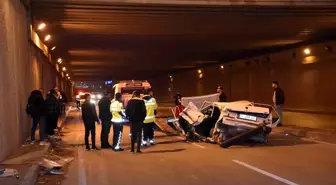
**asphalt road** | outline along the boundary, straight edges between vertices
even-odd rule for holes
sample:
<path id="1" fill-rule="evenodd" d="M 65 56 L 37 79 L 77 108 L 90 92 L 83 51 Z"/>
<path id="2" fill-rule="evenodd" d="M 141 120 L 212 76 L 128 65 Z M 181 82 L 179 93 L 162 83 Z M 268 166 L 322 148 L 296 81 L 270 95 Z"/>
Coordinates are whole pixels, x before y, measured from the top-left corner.
<path id="1" fill-rule="evenodd" d="M 122 147 L 126 149 L 124 152 L 114 152 L 109 149 L 98 151 L 84 151 L 84 129 L 80 117 L 80 113 L 76 111 L 72 111 L 64 130 L 65 135 L 62 140 L 73 147 L 70 147 L 77 152 L 77 157 L 75 161 L 70 164 L 63 185 L 136 185 L 150 185 L 154 184 L 167 185 L 186 185 L 225 184 L 249 185 L 254 184 L 288 184 L 292 185 L 299 184 L 315 185 L 336 184 L 335 172 L 336 168 L 336 145 L 331 145 L 320 143 L 307 142 L 290 136 L 271 134 L 267 145 L 241 146 L 236 146 L 225 149 L 221 148 L 217 145 L 202 143 L 191 143 L 183 142 L 182 139 L 176 136 L 167 136 L 162 133 L 156 133 L 156 139 L 157 145 L 143 149 L 144 154 L 134 154 L 129 152 L 130 137 L 128 136 L 129 130 L 128 126 L 124 128 L 124 134 L 122 142 Z M 100 126 L 97 126 L 97 145 L 100 146 Z"/>

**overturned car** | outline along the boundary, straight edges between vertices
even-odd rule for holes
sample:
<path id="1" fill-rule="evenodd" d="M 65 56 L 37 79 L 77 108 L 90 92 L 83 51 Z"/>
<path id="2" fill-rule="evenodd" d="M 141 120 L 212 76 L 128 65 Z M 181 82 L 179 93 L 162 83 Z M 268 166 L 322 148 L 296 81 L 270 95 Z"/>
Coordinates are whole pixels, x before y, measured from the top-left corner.
<path id="1" fill-rule="evenodd" d="M 235 102 L 227 102 L 223 103 L 217 102 L 204 102 L 200 109 L 198 108 L 191 102 L 181 111 L 179 115 L 175 115 L 175 120 L 174 125 L 181 135 L 187 136 L 189 138 L 196 138 L 202 141 L 216 143 L 225 148 L 250 140 L 261 143 L 266 143 L 268 135 L 272 130 L 272 128 L 277 126 L 280 121 L 279 119 L 272 119 L 272 112 L 277 113 L 271 105 L 261 104 L 245 101 L 237 101 Z"/>

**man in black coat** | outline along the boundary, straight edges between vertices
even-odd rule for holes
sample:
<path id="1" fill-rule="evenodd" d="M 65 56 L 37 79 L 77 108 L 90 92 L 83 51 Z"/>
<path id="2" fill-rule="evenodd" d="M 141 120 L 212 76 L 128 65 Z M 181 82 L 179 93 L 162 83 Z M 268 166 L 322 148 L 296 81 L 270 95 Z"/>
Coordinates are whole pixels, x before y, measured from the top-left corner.
<path id="1" fill-rule="evenodd" d="M 137 142 L 137 153 L 141 153 L 140 149 L 141 145 L 142 137 L 142 131 L 143 123 L 145 119 L 146 115 L 146 109 L 144 101 L 140 99 L 140 95 L 141 93 L 138 89 L 134 94 L 135 96 L 129 101 L 127 106 L 126 109 L 126 114 L 131 123 L 131 152 L 134 152 L 135 142 Z"/>
<path id="2" fill-rule="evenodd" d="M 46 113 L 46 117 L 47 131 L 49 136 L 54 136 L 55 132 L 54 131 L 55 128 L 57 128 L 58 118 L 60 114 L 61 108 L 61 106 L 57 98 L 57 93 L 53 88 L 48 95 L 45 101 Z"/>
<path id="3" fill-rule="evenodd" d="M 31 132 L 31 141 L 34 142 L 35 140 L 35 133 L 38 125 L 40 124 L 40 141 L 41 140 L 45 139 L 44 138 L 45 131 L 42 129 L 41 128 L 45 128 L 41 126 L 41 121 L 45 111 L 44 102 L 43 96 L 41 91 L 37 90 L 33 90 L 35 91 L 32 91 L 30 96 L 28 100 L 27 109 L 27 113 L 32 117 L 33 121 Z"/>
<path id="4" fill-rule="evenodd" d="M 101 138 L 101 147 L 104 148 L 111 148 L 111 146 L 108 141 L 111 125 L 112 114 L 110 110 L 111 101 L 110 94 L 108 93 L 104 93 L 104 97 L 100 100 L 98 104 L 99 108 L 99 117 L 102 123 Z"/>
<path id="5" fill-rule="evenodd" d="M 98 122 L 99 125 L 99 122 L 98 117 L 96 111 L 95 104 L 91 103 L 91 95 L 89 94 L 85 94 L 84 99 L 85 97 L 85 101 L 82 106 L 82 118 L 84 123 L 85 129 L 85 141 L 86 149 L 87 151 L 91 150 L 88 139 L 91 131 L 91 135 L 92 149 L 95 150 L 100 150 L 96 147 L 95 142 L 95 134 L 96 136 L 95 130 L 96 130 L 95 126 L 95 122 Z"/>

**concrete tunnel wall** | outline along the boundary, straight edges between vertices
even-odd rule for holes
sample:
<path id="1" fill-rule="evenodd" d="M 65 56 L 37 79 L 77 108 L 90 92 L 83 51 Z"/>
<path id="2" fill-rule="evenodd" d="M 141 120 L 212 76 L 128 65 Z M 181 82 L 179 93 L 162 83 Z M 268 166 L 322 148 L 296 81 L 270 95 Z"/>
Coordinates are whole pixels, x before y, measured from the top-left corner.
<path id="1" fill-rule="evenodd" d="M 164 75 L 150 80 L 156 95 L 158 101 L 168 101 L 178 91 L 184 96 L 194 96 L 215 93 L 218 85 L 223 86 L 229 101 L 244 100 L 271 104 L 273 92 L 271 86 L 272 80 L 278 80 L 282 89 L 285 91 L 286 98 L 284 118 L 284 124 L 316 128 L 336 129 L 335 117 L 336 109 L 336 101 L 335 97 L 336 87 L 335 79 L 336 75 L 336 42 L 327 42 L 269 54 L 227 63 L 223 64 L 225 69 L 221 69 L 221 64 L 214 66 L 202 68 L 203 79 L 200 79 L 197 69 L 178 73 Z M 311 55 L 307 56 L 302 51 L 308 46 L 311 50 Z M 334 50 L 325 50 L 327 45 L 332 47 Z M 173 75 L 173 82 L 170 82 L 169 75 Z M 172 92 L 168 92 L 168 88 L 172 88 Z"/>
<path id="2" fill-rule="evenodd" d="M 24 7 L 19 0 L 0 0 L 0 65 L 0 114 L 0 161 L 16 149 L 30 135 L 31 121 L 25 112 L 25 108 L 29 94 L 32 90 L 42 88 L 46 91 L 52 88 L 56 83 L 56 78 L 60 78 L 52 64 L 39 48 L 30 41 L 30 37 L 28 31 L 27 13 Z M 66 90 L 70 99 L 71 88 L 71 84 L 66 84 L 62 90 Z"/>

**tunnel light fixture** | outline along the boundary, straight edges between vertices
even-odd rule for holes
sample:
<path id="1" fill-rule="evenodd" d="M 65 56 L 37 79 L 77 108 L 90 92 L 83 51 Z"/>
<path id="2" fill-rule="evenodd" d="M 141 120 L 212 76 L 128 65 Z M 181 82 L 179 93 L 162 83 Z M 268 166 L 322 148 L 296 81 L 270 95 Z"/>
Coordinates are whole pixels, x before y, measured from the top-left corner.
<path id="1" fill-rule="evenodd" d="M 63 62 L 61 58 L 58 58 L 57 62 L 59 63 L 57 64 L 61 64 Z"/>
<path id="2" fill-rule="evenodd" d="M 224 69 L 224 65 L 219 66 L 222 68 L 220 69 Z"/>
<path id="3" fill-rule="evenodd" d="M 51 39 L 51 35 L 47 34 L 49 35 L 46 35 L 44 41 L 49 41 Z"/>
<path id="4" fill-rule="evenodd" d="M 170 77 L 170 81 L 173 82 L 173 80 L 174 80 L 172 75 L 168 76 Z"/>
<path id="5" fill-rule="evenodd" d="M 53 46 L 51 49 L 51 51 L 54 51 L 56 48 L 56 46 Z"/>
<path id="6" fill-rule="evenodd" d="M 46 24 L 44 23 L 40 23 L 38 26 L 38 30 L 43 30 L 46 26 Z"/>
<path id="7" fill-rule="evenodd" d="M 63 67 L 62 70 L 65 71 L 66 71 L 66 67 Z"/>
<path id="8" fill-rule="evenodd" d="M 201 74 L 202 72 L 201 68 L 200 70 L 199 68 L 198 73 Z"/>
<path id="9" fill-rule="evenodd" d="M 67 72 L 66 76 L 68 77 L 69 75 Z"/>
<path id="10" fill-rule="evenodd" d="M 305 48 L 303 51 L 305 55 L 310 55 L 311 54 L 311 50 L 309 48 Z"/>
<path id="11" fill-rule="evenodd" d="M 68 79 L 70 80 L 71 79 L 68 75 Z"/>

